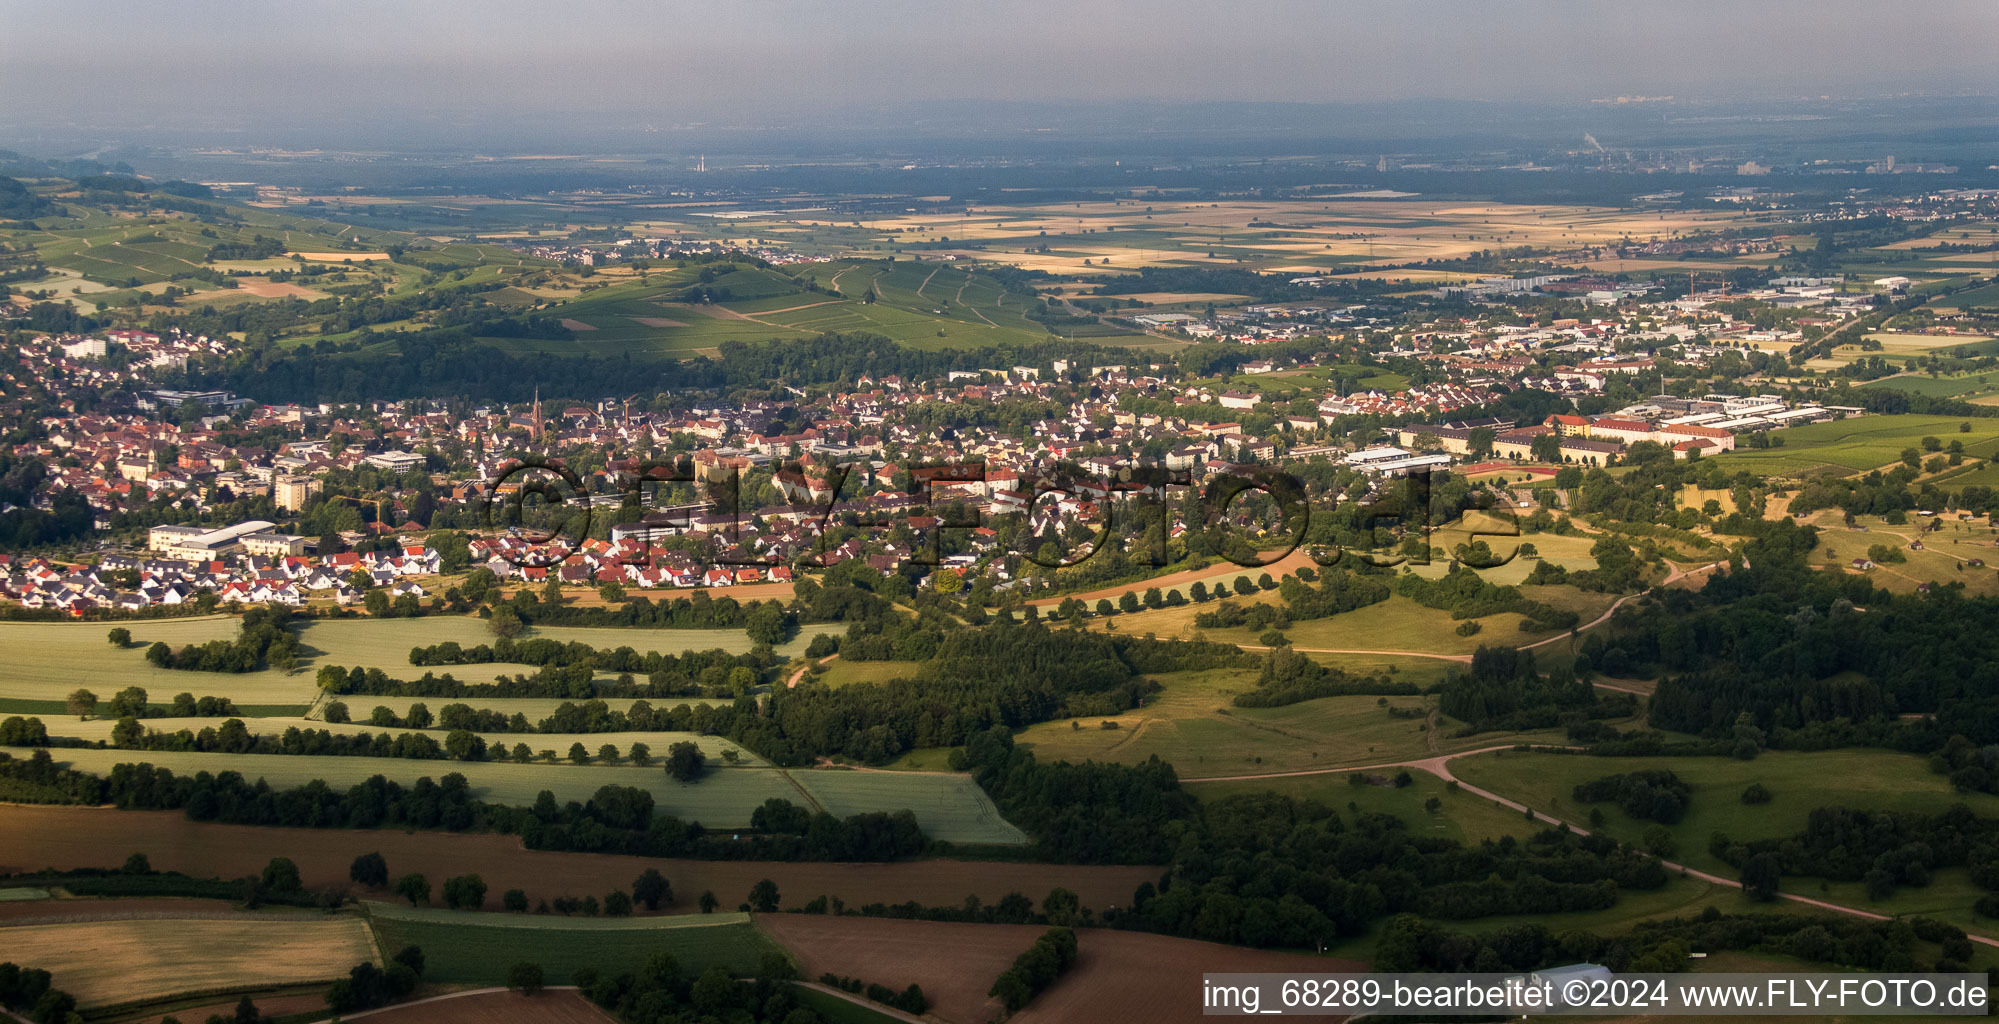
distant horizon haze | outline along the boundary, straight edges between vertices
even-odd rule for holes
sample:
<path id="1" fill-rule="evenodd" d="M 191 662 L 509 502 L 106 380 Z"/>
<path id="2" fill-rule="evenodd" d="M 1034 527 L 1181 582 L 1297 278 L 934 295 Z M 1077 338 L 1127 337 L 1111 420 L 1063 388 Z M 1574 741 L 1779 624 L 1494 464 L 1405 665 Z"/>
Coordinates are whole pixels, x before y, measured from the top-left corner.
<path id="1" fill-rule="evenodd" d="M 1507 3 L 1422 0 L 1407 3 L 1004 0 L 978 4 L 750 0 L 727 4 L 588 2 L 553 7 L 514 0 L 263 4 L 225 0 L 57 5 L 0 1 L 0 128 L 63 123 L 211 129 L 453 113 L 496 118 L 585 113 L 650 117 L 664 125 L 734 119 L 795 121 L 936 102 L 1078 105 L 1227 102 L 1369 104 L 1409 100 L 1458 100 L 1556 104 L 1670 95 L 1678 102 L 1999 93 L 1999 3 L 1965 0 L 1910 4 L 1865 0 L 1741 4 L 1703 0 L 1637 5 L 1526 0 Z"/>

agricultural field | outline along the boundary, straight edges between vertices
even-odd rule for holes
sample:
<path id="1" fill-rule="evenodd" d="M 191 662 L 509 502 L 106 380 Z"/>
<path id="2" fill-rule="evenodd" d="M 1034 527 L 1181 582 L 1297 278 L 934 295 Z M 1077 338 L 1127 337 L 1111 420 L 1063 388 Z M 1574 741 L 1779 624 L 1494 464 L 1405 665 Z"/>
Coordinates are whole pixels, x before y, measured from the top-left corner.
<path id="1" fill-rule="evenodd" d="M 877 1004 L 856 1002 L 862 996 L 854 995 L 843 996 L 799 983 L 793 994 L 800 1005 L 816 1012 L 829 1024 L 894 1024 L 900 1019 L 873 1008 Z"/>
<path id="2" fill-rule="evenodd" d="M 899 988 L 915 982 L 933 1002 L 933 1015 L 953 1023 L 990 1021 L 1002 1007 L 987 994 L 991 981 L 1046 930 L 1043 926 L 970 924 L 788 914 L 758 916 L 760 926 L 799 961 L 803 977 L 829 972 Z M 1365 966 L 1354 961 L 1248 949 L 1110 929 L 1079 930 L 1078 959 L 1070 972 L 1010 1019 L 1034 1021 L 1200 1020 L 1199 977 L 1202 971 L 1309 971 L 1315 973 L 1362 970 Z"/>
<path id="3" fill-rule="evenodd" d="M 926 835 L 941 840 L 965 843 L 1026 844 L 1030 837 L 1004 818 L 988 796 L 967 774 L 922 774 L 833 768 L 817 770 L 794 770 L 783 773 L 811 804 L 840 818 L 870 811 L 912 810 Z"/>
<path id="4" fill-rule="evenodd" d="M 834 260 L 797 271 L 746 267 L 702 281 L 692 266 L 615 284 L 561 303 L 549 310 L 574 331 L 574 339 L 559 342 L 501 339 L 499 344 L 538 350 L 611 354 L 642 351 L 714 356 L 723 342 L 812 337 L 825 332 L 868 332 L 922 349 L 1032 343 L 1050 338 L 1049 328 L 1024 316 L 1033 299 L 1006 291 L 993 279 L 958 266 L 904 259 L 894 261 Z M 1100 341 L 1145 340 L 1135 332 L 1093 327 L 1083 333 Z M 704 297 L 690 294 L 693 289 L 706 289 Z"/>
<path id="5" fill-rule="evenodd" d="M 1783 438 L 1783 446 L 1764 449 L 1740 449 L 1715 456 L 1729 471 L 1744 470 L 1770 477 L 1798 477 L 1826 473 L 1843 476 L 1866 472 L 1897 462 L 1903 449 L 1920 446 L 1921 438 L 1932 435 L 1947 444 L 1953 440 L 1962 440 L 1969 455 L 1990 456 L 1999 446 L 1999 421 L 1935 416 L 1889 415 L 1860 417 L 1783 429 L 1771 435 Z M 1960 424 L 1970 422 L 1970 431 L 1960 431 Z"/>
<path id="6" fill-rule="evenodd" d="M 488 914 L 371 904 L 367 913 L 383 958 L 410 944 L 426 951 L 426 981 L 478 985 L 505 985 L 507 968 L 518 962 L 540 963 L 548 984 L 570 984 L 575 971 L 588 967 L 611 975 L 639 969 L 656 953 L 669 953 L 691 974 L 718 966 L 740 975 L 754 974 L 763 955 L 775 949 L 744 913 L 692 914 L 662 917 L 580 918 L 539 915 Z"/>
<path id="7" fill-rule="evenodd" d="M 1434 705 L 1421 696 L 1335 696 L 1271 708 L 1237 707 L 1230 702 L 1238 694 L 1256 689 L 1254 669 L 1169 673 L 1156 677 L 1163 688 L 1142 706 L 1118 715 L 1066 719 L 1030 725 L 1015 740 L 1041 758 L 1139 763 L 1154 755 L 1174 765 L 1184 780 L 1315 770 L 1410 760 L 1501 743 L 1559 741 L 1559 730 L 1454 737 L 1459 722 L 1431 713 Z M 1424 658 L 1431 664 L 1413 673 L 1409 681 L 1421 685 L 1437 681 L 1452 663 Z M 934 751 L 916 751 L 896 763 L 903 768 L 935 767 L 939 760 Z M 1418 658 L 1388 662 L 1400 680 L 1401 666 Z M 1394 717 L 1393 708 L 1415 717 Z M 1333 780 L 1346 787 L 1345 775 Z"/>
<path id="8" fill-rule="evenodd" d="M 1093 760 L 1139 763 L 1156 754 L 1187 777 L 1298 770 L 1380 762 L 1426 756 L 1424 718 L 1392 719 L 1377 697 L 1327 697 L 1276 708 L 1238 708 L 1229 704 L 1235 694 L 1255 689 L 1254 671 L 1218 670 L 1172 673 L 1158 677 L 1164 688 L 1143 706 L 1116 716 L 1061 720 L 1029 726 L 1015 740 L 1042 759 Z M 1421 697 L 1389 698 L 1392 706 L 1422 709 Z"/>
<path id="9" fill-rule="evenodd" d="M 1960 291 L 1934 301 L 1932 305 L 1939 308 L 1970 309 L 1988 309 L 1999 308 L 1999 282 L 1993 282 L 1977 288 Z"/>
<path id="10" fill-rule="evenodd" d="M 1201 974 L 1246 972 L 1331 974 L 1367 971 L 1367 963 L 1341 955 L 1315 956 L 1303 953 L 1252 949 L 1137 932 L 1091 929 L 1079 933 L 1078 958 L 1071 970 L 1010 1020 L 1034 1024 L 1087 1020 L 1133 1019 L 1194 1024 L 1208 1019 L 1201 1013 Z"/>
<path id="11" fill-rule="evenodd" d="M 593 766 L 614 767 L 628 764 L 633 743 L 646 743 L 654 759 L 663 758 L 671 744 L 693 741 L 722 771 L 725 754 L 735 756 L 734 766 L 764 767 L 768 764 L 743 747 L 722 737 L 689 732 L 644 732 L 556 733 L 481 733 L 494 757 L 518 744 L 525 744 L 539 756 L 550 751 L 554 756 L 541 759 L 549 766 L 578 768 L 567 760 L 572 744 L 583 743 Z M 300 717 L 263 717 L 244 720 L 252 736 L 277 736 L 291 728 L 328 732 L 338 735 L 356 735 L 421 733 L 443 745 L 450 733 L 440 729 L 381 728 L 357 723 L 328 723 Z M 51 735 L 108 743 L 118 722 L 108 716 L 82 721 L 66 718 L 48 722 Z M 219 724 L 219 718 L 170 718 L 144 719 L 145 728 L 169 734 L 184 730 L 196 733 Z M 617 748 L 620 761 L 607 766 L 598 760 L 600 748 L 607 744 Z M 432 711 L 451 700 L 431 699 L 428 704 Z M 615 709 L 625 702 L 612 702 Z"/>
<path id="12" fill-rule="evenodd" d="M 1999 392 L 1999 371 L 1983 371 L 1972 373 L 1934 376 L 1915 372 L 1869 381 L 1861 385 L 1859 389 L 1894 390 L 1937 398 L 1956 398 L 1972 400 Z"/>
<path id="13" fill-rule="evenodd" d="M 355 964 L 365 961 L 379 962 L 367 925 L 360 917 L 301 913 L 250 913 L 227 919 L 143 919 L 0 927 L 0 944 L 12 950 L 33 950 L 32 965 L 52 972 L 85 1007 L 142 1002 L 179 994 L 224 989 L 266 987 L 344 977 Z"/>
<path id="14" fill-rule="evenodd" d="M 1491 246 L 1542 245 L 1670 236 L 1673 232 L 1725 226 L 1747 219 L 1729 211 L 1645 212 L 1607 208 L 1457 203 L 1404 197 L 1330 194 L 1307 201 L 1195 203 L 1164 196 L 1040 206 L 976 207 L 960 212 L 923 212 L 861 220 L 860 228 L 878 236 L 878 244 L 901 248 L 917 242 L 936 253 L 1068 274 L 1102 276 L 1146 266 L 1221 265 L 1271 272 L 1369 272 L 1371 265 L 1460 257 Z M 756 231 L 765 235 L 788 223 L 806 228 L 832 227 L 827 220 L 780 218 L 758 219 Z M 977 242 L 977 248 L 953 248 L 949 241 Z M 1396 271 L 1397 276 L 1420 277 L 1417 273 Z"/>
<path id="15" fill-rule="evenodd" d="M 521 806 L 532 804 L 543 789 L 552 792 L 558 801 L 587 801 L 603 785 L 638 787 L 654 795 L 656 812 L 716 828 L 747 827 L 752 811 L 770 798 L 782 798 L 845 816 L 871 811 L 912 810 L 927 835 L 950 842 L 1020 844 L 1026 837 L 1000 816 L 987 797 L 964 775 L 880 774 L 837 769 L 789 771 L 769 768 L 723 767 L 711 769 L 698 783 L 682 784 L 655 767 L 450 761 L 341 756 L 310 756 L 57 748 L 57 762 L 102 775 L 119 763 L 150 763 L 184 776 L 200 771 L 238 771 L 248 780 L 263 779 L 277 789 L 293 788 L 317 779 L 342 790 L 378 774 L 404 785 L 453 773 L 465 775 L 475 800 Z"/>
<path id="16" fill-rule="evenodd" d="M 838 658 L 826 663 L 824 670 L 815 677 L 822 684 L 830 686 L 842 686 L 856 684 L 880 684 L 899 678 L 910 678 L 914 676 L 921 663 L 905 661 L 859 661 Z"/>
<path id="17" fill-rule="evenodd" d="M 517 664 L 464 665 L 425 669 L 408 664 L 412 647 L 452 641 L 468 646 L 493 642 L 483 620 L 467 616 L 430 616 L 414 619 L 342 619 L 306 622 L 299 627 L 304 656 L 294 671 L 267 670 L 236 674 L 158 669 L 144 660 L 145 648 L 155 641 L 178 646 L 235 638 L 239 619 L 220 615 L 207 617 L 141 620 L 128 624 L 135 642 L 122 650 L 110 647 L 104 638 L 109 627 L 102 623 L 0 622 L 0 647 L 20 653 L 0 664 L 0 698 L 61 701 L 75 688 L 88 688 L 104 699 L 126 686 L 143 686 L 156 703 L 165 703 L 177 692 L 226 697 L 240 705 L 292 706 L 310 704 L 319 696 L 313 674 L 323 665 L 376 667 L 393 677 L 413 678 L 427 671 L 447 672 L 466 682 L 489 682 L 503 675 L 534 674 L 535 667 Z M 636 650 L 669 653 L 720 648 L 737 654 L 754 646 L 742 630 L 638 630 L 574 627 L 542 627 L 527 635 L 610 648 L 629 646 Z M 784 656 L 802 652 L 810 638 L 798 638 L 776 649 Z"/>
<path id="18" fill-rule="evenodd" d="M 933 859 L 891 863 L 719 861 L 523 850 L 518 837 L 495 834 L 238 826 L 189 821 L 181 813 L 17 805 L 0 807 L 0 875 L 36 871 L 44 867 L 116 867 L 132 852 L 145 852 L 156 869 L 207 877 L 235 878 L 260 871 L 273 856 L 294 859 L 308 888 L 349 884 L 349 867 L 356 856 L 380 851 L 394 876 L 422 872 L 436 885 L 457 874 L 478 873 L 488 884 L 493 905 L 505 890 L 518 887 L 535 900 L 603 894 L 629 885 L 649 866 L 667 875 L 676 894 L 670 912 L 691 913 L 702 891 L 714 891 L 727 907 L 736 905 L 760 878 L 778 883 L 786 907 L 797 906 L 823 893 L 857 907 L 870 902 L 956 904 L 973 893 L 990 904 L 1014 890 L 1038 899 L 1057 885 L 1075 891 L 1087 906 L 1122 904 L 1140 882 L 1158 879 L 1158 867 L 1048 865 L 1024 862 Z"/>
<path id="19" fill-rule="evenodd" d="M 615 1019 L 578 992 L 569 990 L 545 990 L 533 997 L 509 991 L 454 994 L 447 997 L 388 1007 L 368 1014 L 369 1024 L 615 1024 Z"/>

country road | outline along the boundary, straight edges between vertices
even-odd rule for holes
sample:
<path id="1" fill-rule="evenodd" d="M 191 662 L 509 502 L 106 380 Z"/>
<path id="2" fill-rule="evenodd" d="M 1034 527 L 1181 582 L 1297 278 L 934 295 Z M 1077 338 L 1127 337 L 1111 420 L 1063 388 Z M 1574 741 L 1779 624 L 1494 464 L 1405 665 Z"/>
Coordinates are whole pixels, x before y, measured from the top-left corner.
<path id="1" fill-rule="evenodd" d="M 1244 781 L 1359 772 L 1396 768 L 1423 770 L 1448 783 L 1456 783 L 1460 790 L 1553 825 L 1565 825 L 1579 836 L 1592 834 L 1587 829 L 1539 811 L 1532 811 L 1524 804 L 1465 782 L 1450 772 L 1449 763 L 1458 758 L 1515 749 L 1517 744 L 1491 746 L 1431 757 L 1368 765 L 1244 775 L 1181 779 L 1183 783 Z M 1779 891 L 1780 898 L 1826 910 L 1872 920 L 1890 920 L 1887 915 L 1787 892 Z M 1739 889 L 1740 882 L 1661 858 L 1661 864 L 1669 870 L 1709 883 Z M 1999 948 L 1999 938 L 1967 933 L 1969 940 Z M 1558 750 L 1579 748 L 1542 746 L 1534 749 Z"/>

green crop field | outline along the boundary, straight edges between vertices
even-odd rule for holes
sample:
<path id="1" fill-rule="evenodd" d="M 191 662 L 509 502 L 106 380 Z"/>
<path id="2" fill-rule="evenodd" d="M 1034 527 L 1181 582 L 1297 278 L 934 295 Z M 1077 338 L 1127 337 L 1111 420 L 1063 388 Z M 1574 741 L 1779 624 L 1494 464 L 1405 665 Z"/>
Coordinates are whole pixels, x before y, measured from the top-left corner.
<path id="1" fill-rule="evenodd" d="M 344 619 L 309 622 L 299 628 L 305 656 L 293 673 L 270 670 L 239 674 L 161 670 L 144 661 L 144 649 L 156 640 L 176 647 L 235 637 L 238 620 L 228 615 L 197 618 L 144 620 L 127 623 L 135 642 L 121 651 L 107 645 L 105 623 L 0 622 L 0 647 L 16 654 L 0 663 L 0 698 L 60 701 L 76 688 L 89 688 L 102 699 L 129 685 L 143 686 L 157 704 L 180 692 L 227 697 L 239 704 L 288 705 L 311 703 L 317 696 L 313 673 L 322 665 L 376 667 L 393 677 L 414 678 L 427 670 L 408 664 L 412 647 L 452 641 L 468 646 L 493 642 L 484 620 L 461 616 L 429 616 L 412 619 Z M 741 654 L 754 646 L 742 630 L 544 627 L 528 635 L 607 648 L 627 646 L 641 652 L 675 653 L 718 648 Z M 466 682 L 489 682 L 503 675 L 532 674 L 538 670 L 518 663 L 438 667 Z M 801 652 L 810 638 L 799 638 L 777 648 L 784 656 Z"/>
<path id="2" fill-rule="evenodd" d="M 538 754 L 552 749 L 564 766 L 571 744 L 582 743 L 594 761 L 600 748 L 607 744 L 617 747 L 621 761 L 628 756 L 633 743 L 646 743 L 654 759 L 663 758 L 671 745 L 683 741 L 695 742 L 709 759 L 717 759 L 732 750 L 740 765 L 761 765 L 765 763 L 742 746 L 721 737 L 690 732 L 650 731 L 591 733 L 481 733 L 495 754 L 512 749 L 515 744 L 524 744 Z M 291 728 L 328 731 L 337 735 L 423 733 L 442 745 L 450 732 L 437 728 L 418 730 L 396 727 L 381 728 L 359 723 L 329 723 L 297 717 L 262 717 L 245 722 L 253 736 L 276 736 Z M 68 717 L 47 721 L 52 736 L 109 742 L 117 722 L 107 716 L 80 721 Z M 217 725 L 219 718 L 166 718 L 144 719 L 146 728 L 168 734 L 183 730 L 194 732 Z M 433 699 L 428 704 L 434 712 L 449 699 Z"/>
<path id="3" fill-rule="evenodd" d="M 1869 381 L 1859 387 L 1863 389 L 1894 390 L 1934 397 L 1952 397 L 1969 398 L 1999 391 L 1999 372 L 1986 371 L 1978 373 L 1932 377 L 1921 374 L 1906 375 Z"/>
<path id="4" fill-rule="evenodd" d="M 824 991 L 800 987 L 793 994 L 799 1005 L 812 1010 L 830 1024 L 893 1024 L 901 1018 L 890 1017 L 885 1014 Z"/>
<path id="5" fill-rule="evenodd" d="M 1739 449 L 1713 457 L 1731 471 L 1740 469 L 1771 476 L 1795 475 L 1830 471 L 1843 475 L 1868 471 L 1897 461 L 1905 448 L 1918 447 L 1923 436 L 1935 436 L 1946 444 L 1959 439 L 1972 454 L 1989 454 L 1999 439 L 1999 424 L 1991 420 L 1936 416 L 1892 415 L 1868 416 L 1788 428 L 1772 433 L 1783 440 L 1783 446 L 1766 449 Z M 1960 433 L 1959 425 L 1968 422 L 1972 430 Z"/>
<path id="6" fill-rule="evenodd" d="M 1999 308 L 1999 280 L 1974 289 L 1965 290 L 1934 300 L 1932 304 L 1941 307 L 1964 309 L 1978 308 L 1982 309 Z"/>
<path id="7" fill-rule="evenodd" d="M 920 663 L 905 661 L 855 661 L 844 659 L 834 659 L 816 678 L 828 686 L 841 686 L 858 683 L 883 683 L 898 678 L 914 678 Z"/>
<path id="8" fill-rule="evenodd" d="M 836 816 L 844 817 L 868 811 L 911 809 L 927 836 L 951 842 L 1014 845 L 1029 842 L 1027 835 L 1002 817 L 996 806 L 967 774 L 926 774 L 832 769 L 788 772 L 787 776 L 811 802 Z"/>
<path id="9" fill-rule="evenodd" d="M 915 347 L 934 348 L 1046 341 L 1049 330 L 1024 316 L 1031 299 L 1005 293 L 994 279 L 951 265 L 903 260 L 896 262 L 837 260 L 799 270 L 796 277 L 784 270 L 746 267 L 701 281 L 694 268 L 679 268 L 608 286 L 558 305 L 550 313 L 568 322 L 575 336 L 563 341 L 497 339 L 505 347 L 546 352 L 614 354 L 632 352 L 711 353 L 723 342 L 807 337 L 826 332 L 872 332 Z M 709 302 L 689 301 L 695 288 L 708 289 Z"/>
<path id="10" fill-rule="evenodd" d="M 782 952 L 755 927 L 748 914 L 736 913 L 629 918 L 587 918 L 452 911 L 369 904 L 368 912 L 384 960 L 405 946 L 416 945 L 426 952 L 426 981 L 450 984 L 505 985 L 508 968 L 519 962 L 539 963 L 549 984 L 570 984 L 575 972 L 587 966 L 609 976 L 640 969 L 655 953 L 670 953 L 685 972 L 698 973 L 717 966 L 739 975 L 754 974 L 765 954 Z"/>
<path id="11" fill-rule="evenodd" d="M 975 843 L 1022 843 L 1026 836 L 1005 820 L 967 775 L 715 767 L 694 784 L 675 782 L 659 767 L 453 761 L 340 756 L 310 756 L 56 748 L 56 761 L 100 775 L 121 763 L 150 763 L 185 776 L 201 771 L 237 771 L 250 780 L 264 779 L 276 789 L 294 788 L 316 779 L 343 790 L 376 775 L 407 785 L 422 777 L 438 778 L 455 772 L 465 776 L 474 799 L 525 807 L 546 789 L 559 801 L 587 801 L 603 785 L 643 788 L 654 796 L 656 812 L 716 828 L 747 827 L 752 811 L 768 799 L 780 798 L 845 816 L 872 811 L 911 810 L 926 834 L 945 841 Z"/>

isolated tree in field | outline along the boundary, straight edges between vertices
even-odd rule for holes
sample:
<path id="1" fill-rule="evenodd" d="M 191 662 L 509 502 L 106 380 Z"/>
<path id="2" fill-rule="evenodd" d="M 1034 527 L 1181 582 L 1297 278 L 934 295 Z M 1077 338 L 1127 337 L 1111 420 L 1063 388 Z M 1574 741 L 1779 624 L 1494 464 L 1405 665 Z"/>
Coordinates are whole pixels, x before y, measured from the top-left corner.
<path id="1" fill-rule="evenodd" d="M 701 776 L 704 766 L 704 758 L 698 746 L 693 741 L 681 741 L 670 746 L 666 760 L 666 773 L 682 783 L 690 783 L 696 781 Z"/>
<path id="2" fill-rule="evenodd" d="M 642 767 L 649 766 L 652 760 L 649 746 L 642 742 L 635 742 L 630 749 L 629 756 L 632 763 L 637 766 Z"/>
<path id="3" fill-rule="evenodd" d="M 604 744 L 599 749 L 597 756 L 598 762 L 606 764 L 614 764 L 619 760 L 618 748 L 613 744 Z"/>
<path id="4" fill-rule="evenodd" d="M 632 892 L 635 899 L 649 910 L 657 911 L 661 904 L 671 902 L 672 897 L 670 883 L 656 868 L 647 868 L 633 883 Z"/>
<path id="5" fill-rule="evenodd" d="M 581 742 L 574 742 L 568 750 L 568 758 L 574 763 L 580 765 L 587 764 L 590 758 L 587 750 Z"/>
<path id="6" fill-rule="evenodd" d="M 502 901 L 503 909 L 512 913 L 526 913 L 528 909 L 528 900 L 523 890 L 517 888 L 508 890 L 503 894 Z"/>
<path id="7" fill-rule="evenodd" d="M 527 996 L 537 995 L 543 989 L 543 969 L 539 964 L 523 962 L 514 964 L 509 970 L 507 976 L 507 985 L 509 989 Z"/>
<path id="8" fill-rule="evenodd" d="M 262 1024 L 264 1019 L 256 1005 L 248 995 L 242 997 L 236 1007 L 233 1019 L 234 1024 Z"/>
<path id="9" fill-rule="evenodd" d="M 76 715 L 80 718 L 86 718 L 95 712 L 98 702 L 97 696 L 91 691 L 87 689 L 78 689 L 69 695 L 66 706 L 68 713 Z"/>
<path id="10" fill-rule="evenodd" d="M 388 885 L 389 873 L 385 859 L 378 851 L 357 856 L 350 867 L 350 880 L 354 883 L 372 888 L 380 888 Z"/>
<path id="11" fill-rule="evenodd" d="M 414 873 L 403 877 L 396 882 L 394 889 L 395 893 L 409 902 L 411 906 L 429 905 L 432 888 L 426 877 L 420 873 Z"/>
<path id="12" fill-rule="evenodd" d="M 703 892 L 698 901 L 698 905 L 701 913 L 706 914 L 714 913 L 720 902 L 711 889 Z"/>
<path id="13" fill-rule="evenodd" d="M 1118 608 L 1121 612 L 1129 614 L 1138 612 L 1142 607 L 1136 594 L 1131 591 L 1126 591 L 1118 598 Z"/>
<path id="14" fill-rule="evenodd" d="M 1776 899 L 1781 879 L 1781 863 L 1774 853 L 1760 853 L 1753 856 L 1744 864 L 1740 878 L 1744 892 L 1757 901 L 1768 902 Z"/>
<path id="15" fill-rule="evenodd" d="M 630 895 L 621 890 L 614 890 L 607 894 L 604 903 L 604 911 L 607 916 L 620 917 L 629 916 L 633 910 L 633 901 Z"/>
<path id="16" fill-rule="evenodd" d="M 327 704 L 323 713 L 323 717 L 326 722 L 333 724 L 342 724 L 347 723 L 351 720 L 348 706 L 344 702 L 334 701 Z"/>
<path id="17" fill-rule="evenodd" d="M 444 886 L 443 893 L 446 906 L 454 909 L 477 910 L 482 908 L 488 886 L 478 874 L 469 874 L 448 879 Z"/>
<path id="18" fill-rule="evenodd" d="M 781 899 L 777 885 L 771 879 L 762 879 L 751 888 L 748 901 L 754 910 L 764 913 L 773 913 L 777 911 Z"/>
<path id="19" fill-rule="evenodd" d="M 129 646 L 132 639 L 130 630 L 124 627 L 114 627 L 107 633 L 107 639 L 111 646 L 121 648 Z"/>
<path id="20" fill-rule="evenodd" d="M 264 869 L 261 878 L 262 886 L 269 891 L 281 894 L 294 894 L 302 891 L 303 885 L 297 865 L 290 858 L 278 857 L 271 860 Z"/>

